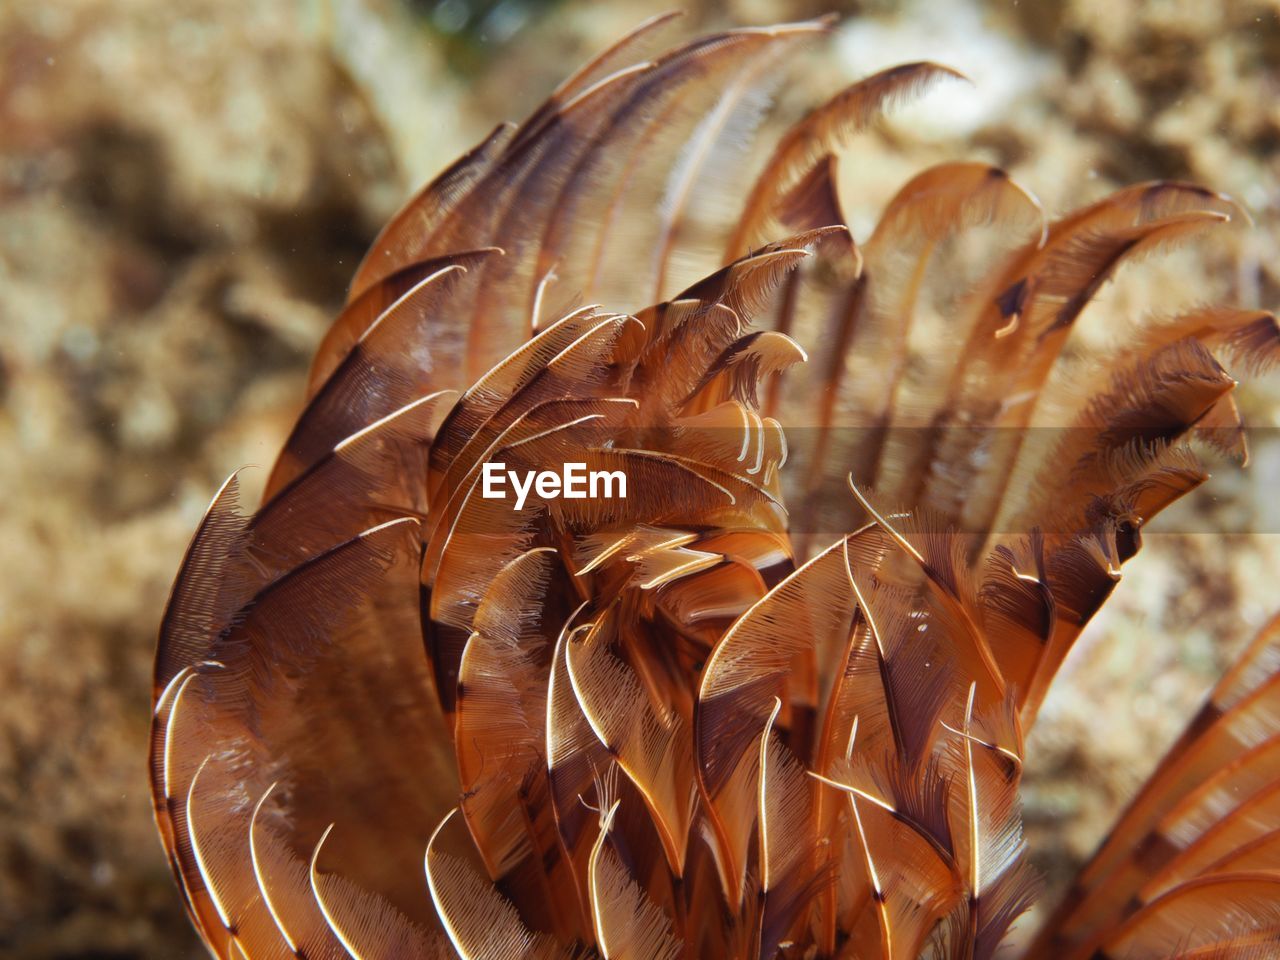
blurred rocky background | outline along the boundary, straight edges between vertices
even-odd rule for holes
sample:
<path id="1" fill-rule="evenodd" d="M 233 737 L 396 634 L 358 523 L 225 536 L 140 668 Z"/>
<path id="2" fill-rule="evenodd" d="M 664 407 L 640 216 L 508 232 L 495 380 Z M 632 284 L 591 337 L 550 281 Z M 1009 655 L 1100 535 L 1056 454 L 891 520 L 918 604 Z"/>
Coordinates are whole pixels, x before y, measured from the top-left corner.
<path id="1" fill-rule="evenodd" d="M 666 3 L 506 0 L 10 0 L 0 3 L 0 923 L 0 955 L 30 958 L 199 956 L 152 828 L 145 764 L 153 638 L 172 573 L 212 491 L 234 467 L 269 464 L 299 406 L 304 369 L 366 244 L 408 192 L 502 119 L 525 113 L 575 64 Z M 1089 0 L 822 4 L 813 0 L 693 1 L 680 31 L 806 17 L 837 8 L 846 17 L 831 43 L 807 60 L 781 96 L 784 113 L 895 60 L 934 58 L 965 70 L 976 84 L 935 94 L 856 146 L 848 195 L 860 238 L 881 204 L 923 163 L 966 156 L 1003 163 L 1057 213 L 1123 184 L 1159 176 L 1193 179 L 1236 196 L 1256 222 L 1109 285 L 1093 313 L 1096 328 L 1168 296 L 1280 307 L 1280 4 L 1273 0 Z M 1207 491 L 1156 532 L 1070 661 L 1030 745 L 1028 824 L 1037 862 L 1055 890 L 1089 850 L 1230 657 L 1280 601 L 1276 588 L 1280 442 L 1257 443 L 1250 471 L 1223 464 Z M 1240 401 L 1251 425 L 1280 425 L 1280 385 L 1275 378 L 1246 388 Z"/>

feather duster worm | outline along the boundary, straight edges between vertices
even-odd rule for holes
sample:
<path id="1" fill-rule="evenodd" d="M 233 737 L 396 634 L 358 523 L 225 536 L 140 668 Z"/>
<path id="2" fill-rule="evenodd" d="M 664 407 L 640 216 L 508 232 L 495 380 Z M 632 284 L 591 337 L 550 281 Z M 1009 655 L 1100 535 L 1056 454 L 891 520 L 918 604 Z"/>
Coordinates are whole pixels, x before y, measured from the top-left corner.
<path id="1" fill-rule="evenodd" d="M 727 32 L 647 56 L 660 17 L 571 75 L 523 125 L 503 125 L 421 191 L 376 239 L 313 363 L 306 403 L 253 514 L 242 513 L 234 475 L 216 495 L 173 585 L 156 658 L 151 774 L 157 823 L 193 924 L 220 957 L 991 957 L 1035 895 L 1017 803 L 1025 737 L 1057 667 L 1139 546 L 1141 524 L 1206 479 L 1194 446 L 1242 450 L 1229 370 L 1259 370 L 1280 355 L 1273 316 L 1213 307 L 1145 326 L 1081 381 L 1053 377 L 1075 320 L 1120 264 L 1211 231 L 1232 215 L 1229 200 L 1187 183 L 1142 183 L 1046 225 L 1036 200 L 997 167 L 946 163 L 908 181 L 861 245 L 847 229 L 835 176 L 842 149 L 883 110 L 955 74 L 925 62 L 869 76 L 810 113 L 754 169 L 739 155 L 787 61 L 829 29 L 827 21 Z M 1056 958 L 1273 956 L 1280 930 L 1280 628 L 1273 624 L 1230 672 L 1086 869 L 1029 954 Z M 626 476 L 626 498 L 529 496 L 521 507 L 483 495 L 485 463 L 521 472 L 567 463 Z M 911 341 L 921 298 L 953 286 L 952 241 L 992 224 L 1004 242 L 953 306 L 932 354 Z M 1058 431 L 1027 430 L 1039 409 L 1066 410 Z"/>

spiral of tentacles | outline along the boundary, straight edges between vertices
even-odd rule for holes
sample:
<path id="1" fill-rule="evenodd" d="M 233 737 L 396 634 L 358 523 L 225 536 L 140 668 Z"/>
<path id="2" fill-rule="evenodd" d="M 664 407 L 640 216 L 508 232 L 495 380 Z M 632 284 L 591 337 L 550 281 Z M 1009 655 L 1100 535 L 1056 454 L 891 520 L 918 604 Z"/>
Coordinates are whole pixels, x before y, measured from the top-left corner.
<path id="1" fill-rule="evenodd" d="M 992 957 L 1035 894 L 1017 804 L 1025 735 L 1058 665 L 1140 545 L 1140 525 L 1207 478 L 1197 448 L 1244 453 L 1232 375 L 1272 364 L 1280 338 L 1272 315 L 1205 305 L 1133 327 L 1123 349 L 1058 377 L 1072 325 L 1120 264 L 1208 234 L 1232 216 L 1231 201 L 1188 183 L 1141 183 L 1047 224 L 1035 199 L 997 167 L 961 161 L 924 170 L 891 198 L 871 236 L 855 242 L 839 199 L 837 164 L 880 111 L 956 74 L 929 62 L 889 69 L 841 91 L 758 155 L 742 149 L 796 55 L 830 28 L 827 21 L 721 33 L 646 57 L 662 18 L 642 26 L 567 79 L 523 125 L 503 125 L 416 195 L 375 241 L 312 367 L 306 405 L 271 472 L 262 506 L 242 514 L 234 475 L 216 495 L 175 581 L 157 652 L 151 770 L 158 825 L 192 920 L 217 957 Z M 1270 957 L 1280 922 L 1280 629 L 1252 646 L 1139 797 L 1030 951 L 1044 957 Z M 626 478 L 626 496 L 485 496 L 485 465 L 522 473 L 567 464 Z M 945 323 L 920 337 L 924 301 L 947 304 Z M 957 255 L 961 240 L 982 233 L 982 257 Z M 1055 430 L 1031 429 L 1050 410 Z"/>

